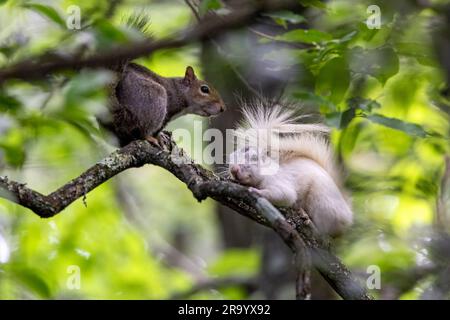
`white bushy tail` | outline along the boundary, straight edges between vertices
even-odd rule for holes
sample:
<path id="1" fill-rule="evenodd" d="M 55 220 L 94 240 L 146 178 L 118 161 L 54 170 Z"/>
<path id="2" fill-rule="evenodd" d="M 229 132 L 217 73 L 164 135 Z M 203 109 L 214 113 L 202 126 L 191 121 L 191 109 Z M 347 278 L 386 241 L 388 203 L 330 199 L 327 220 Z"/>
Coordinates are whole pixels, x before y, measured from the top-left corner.
<path id="1" fill-rule="evenodd" d="M 338 171 L 336 167 L 335 160 L 328 140 L 322 135 L 312 132 L 305 132 L 300 134 L 280 138 L 279 143 L 280 157 L 282 161 L 288 161 L 289 159 L 293 159 L 301 157 L 307 158 L 312 160 L 321 166 L 333 179 L 340 186 L 340 180 Z"/>
<path id="2" fill-rule="evenodd" d="M 293 110 L 279 105 L 275 105 L 270 108 L 265 105 L 263 101 L 258 103 L 244 105 L 242 109 L 243 115 L 243 119 L 234 133 L 235 137 L 241 142 L 245 141 L 251 145 L 256 146 L 266 146 L 266 150 L 260 150 L 266 152 L 272 151 L 279 152 L 280 161 L 287 161 L 290 159 L 302 157 L 311 159 L 317 163 L 337 182 L 339 176 L 334 162 L 333 155 L 329 144 L 325 136 L 329 134 L 330 130 L 328 127 L 322 124 L 300 124 L 295 122 L 308 115 L 300 116 L 295 116 Z"/>
<path id="3" fill-rule="evenodd" d="M 294 110 L 291 109 L 278 104 L 270 107 L 264 104 L 264 102 L 259 101 L 251 104 L 244 104 L 242 107 L 243 119 L 239 125 L 239 129 L 248 129 L 277 130 L 283 133 L 287 132 L 292 133 L 312 132 L 323 133 L 325 134 L 330 132 L 330 129 L 326 126 L 322 124 L 298 124 L 297 121 L 308 116 L 306 115 L 296 116 Z"/>

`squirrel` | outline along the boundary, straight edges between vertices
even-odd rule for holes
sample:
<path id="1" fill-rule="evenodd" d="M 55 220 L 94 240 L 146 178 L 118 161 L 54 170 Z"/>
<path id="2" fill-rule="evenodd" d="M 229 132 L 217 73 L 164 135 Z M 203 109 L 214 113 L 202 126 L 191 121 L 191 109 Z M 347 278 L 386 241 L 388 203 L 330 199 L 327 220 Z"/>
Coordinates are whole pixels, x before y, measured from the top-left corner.
<path id="1" fill-rule="evenodd" d="M 117 79 L 111 86 L 110 101 L 112 117 L 112 130 L 118 137 L 121 147 L 134 140 L 145 139 L 154 144 L 159 145 L 158 134 L 169 121 L 184 114 L 195 114 L 207 117 L 217 115 L 225 110 L 225 104 L 217 91 L 206 82 L 197 78 L 192 67 L 188 66 L 184 77 L 163 77 L 140 65 L 133 63 L 126 62 L 113 68 L 117 75 Z"/>
<path id="2" fill-rule="evenodd" d="M 270 110 L 263 102 L 253 106 L 244 105 L 243 110 L 244 120 L 233 133 L 238 140 L 247 140 L 247 145 L 234 151 L 230 154 L 228 171 L 231 178 L 243 185 L 248 186 L 250 191 L 268 199 L 273 205 L 305 209 L 319 232 L 334 237 L 343 233 L 352 223 L 352 209 L 342 189 L 339 175 L 330 146 L 325 136 L 330 130 L 327 126 L 320 124 L 297 124 L 298 117 L 294 117 L 294 112 L 276 104 Z M 265 130 L 268 134 L 261 135 L 261 130 Z M 272 172 L 266 169 L 272 167 Z"/>
<path id="3" fill-rule="evenodd" d="M 160 132 L 169 121 L 184 114 L 195 114 L 207 117 L 217 115 L 225 110 L 225 105 L 219 93 L 208 83 L 197 78 L 192 67 L 187 66 L 184 77 L 163 77 L 143 66 L 126 59 L 108 67 L 114 74 L 116 78 L 108 85 L 109 95 L 110 114 L 112 119 L 106 119 L 105 115 L 101 115 L 96 118 L 102 126 L 113 133 L 118 137 L 120 145 L 123 146 L 134 140 L 145 139 L 154 144 L 159 145 Z M 144 13 L 136 13 L 124 18 L 125 26 L 142 34 L 147 40 L 153 39 L 148 35 L 149 17 Z"/>

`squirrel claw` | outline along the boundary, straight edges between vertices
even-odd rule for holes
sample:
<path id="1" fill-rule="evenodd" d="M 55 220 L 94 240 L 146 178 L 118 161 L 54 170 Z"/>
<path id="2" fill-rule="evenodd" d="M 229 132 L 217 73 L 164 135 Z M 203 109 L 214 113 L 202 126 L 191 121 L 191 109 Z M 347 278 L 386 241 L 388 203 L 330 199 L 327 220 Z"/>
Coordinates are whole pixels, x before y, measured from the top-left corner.
<path id="1" fill-rule="evenodd" d="M 171 149 L 171 138 L 170 133 L 163 131 L 158 134 L 157 139 L 159 143 L 160 146 L 164 146 L 169 149 Z"/>
<path id="2" fill-rule="evenodd" d="M 162 148 L 159 140 L 156 138 L 152 136 L 148 136 L 144 139 L 146 140 L 153 145 L 159 148 Z"/>

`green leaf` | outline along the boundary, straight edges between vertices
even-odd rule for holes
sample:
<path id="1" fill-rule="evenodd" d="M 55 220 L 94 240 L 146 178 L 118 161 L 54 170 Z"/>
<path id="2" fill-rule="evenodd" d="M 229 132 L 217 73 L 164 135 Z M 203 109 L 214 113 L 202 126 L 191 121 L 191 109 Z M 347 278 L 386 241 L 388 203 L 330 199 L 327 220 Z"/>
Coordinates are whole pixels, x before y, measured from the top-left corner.
<path id="1" fill-rule="evenodd" d="M 402 131 L 412 136 L 425 137 L 428 135 L 424 128 L 419 125 L 403 121 L 399 119 L 386 117 L 378 114 L 373 114 L 371 115 L 366 115 L 366 118 L 375 123 L 394 129 Z"/>
<path id="2" fill-rule="evenodd" d="M 59 14 L 55 9 L 49 6 L 35 3 L 28 3 L 24 5 L 25 8 L 30 9 L 46 17 L 57 24 L 64 28 L 66 28 L 66 23 L 65 21 Z"/>
<path id="3" fill-rule="evenodd" d="M 427 66 L 431 66 L 436 67 L 437 65 L 436 61 L 433 56 L 432 51 L 426 46 L 420 43 L 414 42 L 400 42 L 396 44 L 397 52 L 401 55 L 407 56 L 415 58 L 421 64 Z"/>
<path id="4" fill-rule="evenodd" d="M 271 18 L 277 23 L 283 26 L 283 27 L 287 27 L 287 23 L 290 23 L 295 24 L 304 22 L 307 20 L 301 15 L 297 14 L 290 11 L 279 11 L 281 12 L 269 13 L 263 15 Z"/>
<path id="5" fill-rule="evenodd" d="M 350 72 L 349 72 L 346 60 L 340 57 L 329 60 L 329 61 L 321 68 L 317 77 L 316 84 L 316 93 L 324 96 L 328 96 L 331 101 L 336 104 L 342 101 L 346 93 L 350 83 Z"/>
<path id="6" fill-rule="evenodd" d="M 1 5 L 5 4 L 8 0 L 0 0 L 0 5 Z"/>
<path id="7" fill-rule="evenodd" d="M 279 40 L 287 41 L 292 42 L 313 43 L 317 43 L 325 41 L 329 41 L 333 39 L 332 35 L 328 33 L 317 30 L 311 29 L 298 29 L 291 31 L 287 32 L 280 36 L 275 37 Z"/>
<path id="8" fill-rule="evenodd" d="M 301 92 L 295 92 L 293 95 L 295 98 L 300 100 L 303 102 L 310 102 L 315 105 L 319 108 L 325 113 L 336 110 L 336 106 L 330 101 L 321 96 L 315 94 L 311 92 L 303 91 L 299 91 Z"/>
<path id="9" fill-rule="evenodd" d="M 341 129 L 346 128 L 354 117 L 355 117 L 356 113 L 354 108 L 352 108 L 345 110 L 341 115 L 341 117 L 339 127 Z"/>
<path id="10" fill-rule="evenodd" d="M 344 43 L 350 41 L 355 38 L 355 37 L 358 33 L 358 31 L 354 30 L 347 34 L 337 40 L 340 43 Z"/>
<path id="11" fill-rule="evenodd" d="M 370 75 L 378 79 L 384 85 L 388 79 L 398 73 L 399 69 L 399 59 L 397 53 L 390 47 L 379 48 L 370 50 L 366 50 L 359 47 L 354 47 L 350 53 L 350 68 L 353 72 Z"/>
<path id="12" fill-rule="evenodd" d="M 203 0 L 200 5 L 199 8 L 199 14 L 203 16 L 205 14 L 210 10 L 216 10 L 222 8 L 222 4 L 220 0 Z"/>
<path id="13" fill-rule="evenodd" d="M 358 37 L 363 40 L 367 41 L 371 41 L 378 33 L 381 30 L 379 29 L 370 29 L 368 28 L 366 23 L 365 22 L 361 22 L 357 24 L 358 32 Z"/>
<path id="14" fill-rule="evenodd" d="M 361 111 L 357 112 L 359 110 L 370 112 L 375 108 L 379 108 L 382 106 L 378 102 L 374 100 L 358 97 L 354 97 L 347 100 L 348 109 L 341 113 L 327 115 L 328 121 L 332 123 L 334 127 L 337 126 L 341 129 L 347 128 L 350 123 L 356 116 L 361 114 Z"/>

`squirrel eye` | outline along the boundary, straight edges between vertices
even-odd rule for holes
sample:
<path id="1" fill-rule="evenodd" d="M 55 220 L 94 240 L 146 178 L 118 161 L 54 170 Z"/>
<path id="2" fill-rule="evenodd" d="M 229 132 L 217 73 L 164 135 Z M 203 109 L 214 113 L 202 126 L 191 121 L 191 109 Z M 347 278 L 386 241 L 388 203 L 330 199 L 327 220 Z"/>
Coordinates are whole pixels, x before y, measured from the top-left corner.
<path id="1" fill-rule="evenodd" d="M 204 85 L 203 84 L 200 88 L 201 92 L 206 93 L 204 94 L 208 94 L 210 91 L 208 86 Z"/>

